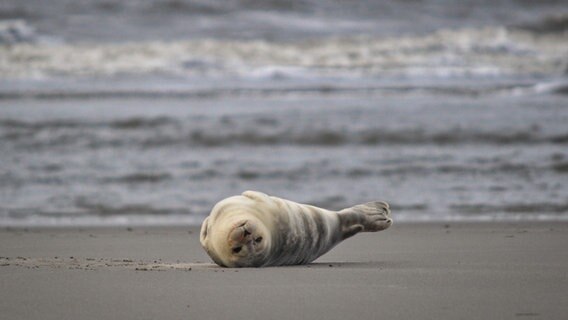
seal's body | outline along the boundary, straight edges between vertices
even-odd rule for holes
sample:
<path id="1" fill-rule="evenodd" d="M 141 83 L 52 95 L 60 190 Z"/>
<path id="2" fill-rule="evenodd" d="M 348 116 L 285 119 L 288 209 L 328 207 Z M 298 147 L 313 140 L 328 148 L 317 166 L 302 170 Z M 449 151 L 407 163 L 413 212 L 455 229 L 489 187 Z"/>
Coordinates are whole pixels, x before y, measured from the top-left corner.
<path id="1" fill-rule="evenodd" d="M 212 259 L 222 267 L 256 267 L 301 264 L 310 263 L 331 249 L 340 242 L 362 231 L 374 232 L 386 229 L 392 224 L 389 207 L 385 202 L 370 202 L 336 212 L 275 197 L 253 191 L 246 191 L 241 195 L 224 199 L 215 205 L 209 217 L 204 220 L 201 230 L 200 239 L 202 245 Z"/>

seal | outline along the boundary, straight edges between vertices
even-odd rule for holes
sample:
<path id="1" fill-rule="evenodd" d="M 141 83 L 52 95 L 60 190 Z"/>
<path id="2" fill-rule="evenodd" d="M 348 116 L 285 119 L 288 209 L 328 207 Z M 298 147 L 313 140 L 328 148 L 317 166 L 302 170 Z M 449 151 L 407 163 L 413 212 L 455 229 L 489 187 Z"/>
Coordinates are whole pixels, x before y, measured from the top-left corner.
<path id="1" fill-rule="evenodd" d="M 259 267 L 304 264 L 310 263 L 344 240 L 360 232 L 374 232 L 388 229 L 392 224 L 389 206 L 386 202 L 371 202 L 338 211 L 332 211 L 279 198 L 255 191 L 246 191 L 240 195 L 227 198 L 217 203 L 202 224 L 200 235 L 200 243 L 214 262 L 223 267 Z"/>

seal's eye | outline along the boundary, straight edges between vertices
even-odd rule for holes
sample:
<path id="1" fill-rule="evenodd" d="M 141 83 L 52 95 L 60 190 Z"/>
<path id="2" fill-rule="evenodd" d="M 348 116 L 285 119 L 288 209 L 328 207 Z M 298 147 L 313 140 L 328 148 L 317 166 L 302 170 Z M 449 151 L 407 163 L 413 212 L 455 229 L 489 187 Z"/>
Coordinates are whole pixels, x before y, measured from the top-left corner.
<path id="1" fill-rule="evenodd" d="M 240 252 L 242 248 L 243 247 L 236 247 L 232 249 L 232 252 L 235 253 L 235 254 Z"/>
<path id="2" fill-rule="evenodd" d="M 257 243 L 260 243 L 261 242 L 263 238 L 261 237 L 259 237 L 255 239 L 256 244 Z"/>

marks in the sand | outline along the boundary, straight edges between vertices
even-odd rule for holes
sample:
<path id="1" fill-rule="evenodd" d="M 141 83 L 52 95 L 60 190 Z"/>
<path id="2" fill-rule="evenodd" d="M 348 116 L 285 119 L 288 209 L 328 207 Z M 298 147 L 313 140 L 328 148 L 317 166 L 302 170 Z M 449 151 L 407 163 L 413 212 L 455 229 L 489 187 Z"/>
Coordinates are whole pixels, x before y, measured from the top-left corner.
<path id="1" fill-rule="evenodd" d="M 138 271 L 183 271 L 200 270 L 212 268 L 217 268 L 217 266 L 207 263 L 199 263 L 171 262 L 163 261 L 160 259 L 151 261 L 124 259 L 92 258 L 79 258 L 71 256 L 71 257 L 38 258 L 16 257 L 0 257 L 0 266 L 10 266 L 21 267 L 31 269 L 47 268 L 66 269 L 91 270 L 116 269 L 124 269 Z"/>
<path id="2" fill-rule="evenodd" d="M 50 268 L 55 269 L 84 270 L 120 270 L 143 271 L 204 271 L 223 272 L 228 271 L 239 272 L 239 269 L 229 269 L 220 267 L 215 264 L 199 262 L 192 263 L 180 262 L 167 262 L 160 259 L 149 261 L 142 260 L 124 259 L 96 258 L 81 258 L 72 256 L 68 257 L 36 258 L 24 257 L 0 257 L 0 267 L 18 267 L 32 269 Z M 318 269 L 346 268 L 367 269 L 401 268 L 404 265 L 399 263 L 377 262 L 370 262 L 317 262 L 305 265 L 293 266 L 286 266 L 283 268 Z"/>
<path id="3" fill-rule="evenodd" d="M 372 261 L 365 261 L 363 262 L 315 262 L 305 265 L 301 265 L 285 266 L 282 268 L 290 268 L 299 269 L 303 268 L 310 269 L 335 269 L 339 268 L 350 269 L 372 269 L 376 270 L 391 269 L 399 269 L 403 268 L 407 266 L 407 262 Z"/>
<path id="4" fill-rule="evenodd" d="M 521 313 L 516 313 L 515 316 L 518 317 L 533 317 L 541 315 L 539 313 L 527 312 L 523 312 Z"/>

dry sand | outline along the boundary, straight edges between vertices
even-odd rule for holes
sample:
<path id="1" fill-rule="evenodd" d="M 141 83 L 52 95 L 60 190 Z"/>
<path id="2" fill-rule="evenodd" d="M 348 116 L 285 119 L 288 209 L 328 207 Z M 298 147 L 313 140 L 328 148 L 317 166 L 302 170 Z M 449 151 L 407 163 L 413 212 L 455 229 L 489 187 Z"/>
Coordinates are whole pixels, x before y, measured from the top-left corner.
<path id="1" fill-rule="evenodd" d="M 566 319 L 568 315 L 568 223 L 520 223 L 452 224 L 399 224 L 387 231 L 374 234 L 361 234 L 343 243 L 312 265 L 258 269 L 223 269 L 212 264 L 200 246 L 196 228 L 97 229 L 4 229 L 0 231 L 0 319 L 333 319 Z"/>

